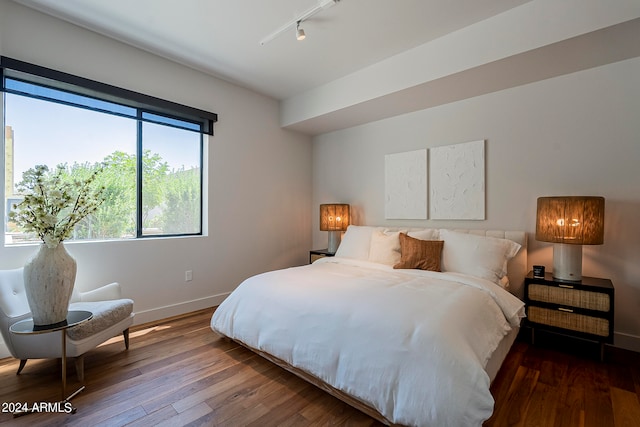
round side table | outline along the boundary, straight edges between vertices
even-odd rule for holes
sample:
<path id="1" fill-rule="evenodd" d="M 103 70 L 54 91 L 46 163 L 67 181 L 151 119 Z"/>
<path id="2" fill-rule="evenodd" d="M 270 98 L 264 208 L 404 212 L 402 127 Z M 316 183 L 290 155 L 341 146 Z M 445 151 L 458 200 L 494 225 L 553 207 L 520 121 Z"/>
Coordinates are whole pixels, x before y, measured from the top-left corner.
<path id="1" fill-rule="evenodd" d="M 68 402 L 79 393 L 85 389 L 84 385 L 67 397 L 66 394 L 66 372 L 67 368 L 66 353 L 66 330 L 89 320 L 93 317 L 93 313 L 89 311 L 73 310 L 68 312 L 66 320 L 52 325 L 35 325 L 32 318 L 22 320 L 10 326 L 10 332 L 16 334 L 38 334 L 49 333 L 57 331 L 61 331 L 61 348 L 62 370 L 62 402 Z M 19 416 L 30 412 L 27 411 L 16 413 L 13 416 Z M 76 408 L 72 406 L 72 413 L 76 413 Z"/>

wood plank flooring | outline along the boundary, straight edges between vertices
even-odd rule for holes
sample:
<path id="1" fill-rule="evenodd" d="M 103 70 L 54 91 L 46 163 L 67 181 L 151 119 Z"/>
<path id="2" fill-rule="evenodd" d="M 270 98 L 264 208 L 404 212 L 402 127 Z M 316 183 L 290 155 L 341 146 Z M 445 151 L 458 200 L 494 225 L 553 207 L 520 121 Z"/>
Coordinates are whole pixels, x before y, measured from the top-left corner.
<path id="1" fill-rule="evenodd" d="M 85 390 L 72 399 L 78 413 L 38 413 L 16 418 L 7 412 L 0 413 L 0 426 L 295 426 L 318 425 L 347 426 L 379 426 L 376 421 L 231 341 L 220 338 L 208 327 L 213 308 L 132 329 L 130 350 L 125 351 L 121 336 L 86 354 L 85 362 Z M 640 426 L 640 354 L 608 349 L 606 363 L 596 361 L 597 349 L 571 347 L 562 351 L 553 350 L 557 343 L 532 346 L 522 341 L 517 341 L 492 387 L 496 403 L 494 415 L 484 426 Z M 57 401 L 61 394 L 59 360 L 30 360 L 21 375 L 15 375 L 19 363 L 13 359 L 0 360 L 0 403 Z M 68 392 L 81 386 L 75 377 L 73 363 L 69 363 Z"/>
<path id="2" fill-rule="evenodd" d="M 491 389 L 496 402 L 493 416 L 483 425 L 488 426 L 536 426 L 563 427 L 567 426 L 606 427 L 640 427 L 640 354 L 610 347 L 605 348 L 605 362 L 600 362 L 598 344 L 549 334 L 540 339 L 542 333 L 536 332 L 536 347 L 519 340 L 515 343 L 493 384 Z"/>

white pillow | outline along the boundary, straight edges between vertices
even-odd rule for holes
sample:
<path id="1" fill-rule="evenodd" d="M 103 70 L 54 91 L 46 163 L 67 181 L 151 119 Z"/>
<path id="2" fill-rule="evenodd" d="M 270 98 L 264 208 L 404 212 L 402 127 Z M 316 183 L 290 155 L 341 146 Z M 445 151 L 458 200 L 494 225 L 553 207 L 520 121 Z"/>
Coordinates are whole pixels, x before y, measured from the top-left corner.
<path id="1" fill-rule="evenodd" d="M 369 253 L 369 261 L 388 265 L 392 266 L 400 262 L 401 258 L 401 250 L 399 237 L 400 231 L 384 231 L 376 228 L 371 235 L 371 241 Z"/>
<path id="2" fill-rule="evenodd" d="M 441 269 L 445 271 L 462 273 L 486 279 L 500 285 L 502 278 L 507 274 L 506 269 L 507 261 L 516 255 L 521 246 L 511 240 L 461 233 L 443 229 L 440 233 L 440 238 L 445 241 L 443 249 Z"/>
<path id="3" fill-rule="evenodd" d="M 375 227 L 369 226 L 363 226 L 349 225 L 335 254 L 337 256 L 362 260 L 366 261 L 369 257 L 369 251 L 370 247 L 371 235 Z"/>
<path id="4" fill-rule="evenodd" d="M 406 234 L 411 237 L 422 240 L 439 240 L 439 234 L 437 229 L 425 229 L 423 230 L 416 230 L 410 231 Z"/>

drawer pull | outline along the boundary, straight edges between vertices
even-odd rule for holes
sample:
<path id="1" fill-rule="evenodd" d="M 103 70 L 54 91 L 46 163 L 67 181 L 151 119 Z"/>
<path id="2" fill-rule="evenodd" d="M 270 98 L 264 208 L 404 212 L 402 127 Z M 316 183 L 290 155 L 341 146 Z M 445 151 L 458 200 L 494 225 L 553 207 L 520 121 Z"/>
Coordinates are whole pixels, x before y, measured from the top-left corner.
<path id="1" fill-rule="evenodd" d="M 573 310 L 572 309 L 562 308 L 563 307 L 558 307 L 558 310 L 561 311 L 571 313 L 573 313 Z"/>
<path id="2" fill-rule="evenodd" d="M 573 289 L 574 287 L 575 286 L 571 285 L 558 284 L 558 287 L 570 289 Z"/>

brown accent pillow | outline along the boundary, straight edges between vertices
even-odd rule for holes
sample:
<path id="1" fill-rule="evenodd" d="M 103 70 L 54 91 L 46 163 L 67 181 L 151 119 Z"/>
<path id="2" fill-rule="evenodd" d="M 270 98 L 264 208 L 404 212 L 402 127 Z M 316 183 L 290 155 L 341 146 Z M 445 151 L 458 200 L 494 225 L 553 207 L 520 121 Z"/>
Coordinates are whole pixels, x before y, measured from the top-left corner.
<path id="1" fill-rule="evenodd" d="M 393 269 L 418 269 L 441 272 L 441 255 L 444 241 L 440 240 L 422 240 L 411 237 L 404 233 L 400 233 L 399 237 L 401 249 L 401 258 L 400 262 L 394 265 Z"/>

